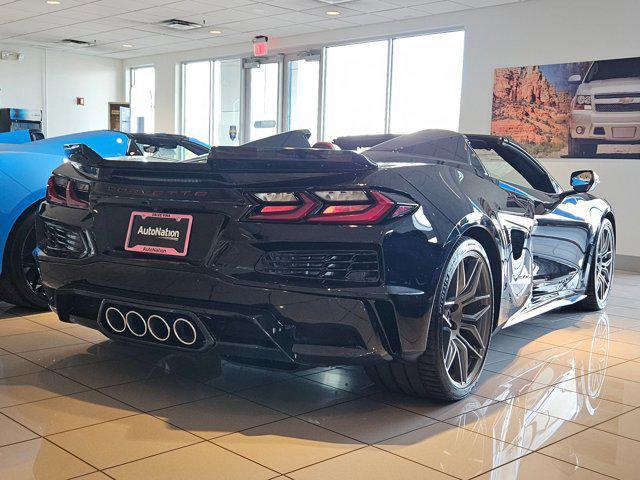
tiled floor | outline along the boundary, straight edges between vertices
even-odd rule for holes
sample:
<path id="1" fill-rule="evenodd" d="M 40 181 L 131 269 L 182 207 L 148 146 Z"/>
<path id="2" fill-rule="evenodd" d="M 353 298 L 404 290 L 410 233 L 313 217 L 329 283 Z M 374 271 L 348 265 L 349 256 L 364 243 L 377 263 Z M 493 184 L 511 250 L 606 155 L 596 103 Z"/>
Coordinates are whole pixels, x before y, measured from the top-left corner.
<path id="1" fill-rule="evenodd" d="M 640 478 L 640 276 L 618 272 L 610 304 L 605 313 L 587 314 L 568 309 L 527 321 L 495 336 L 480 385 L 468 399 L 448 405 L 386 393 L 374 387 L 358 368 L 336 368 L 288 372 L 257 369 L 225 363 L 220 372 L 211 357 L 194 358 L 110 342 L 91 329 L 60 323 L 53 314 L 36 314 L 0 303 L 0 479 L 188 479 L 408 479 L 559 479 Z"/>

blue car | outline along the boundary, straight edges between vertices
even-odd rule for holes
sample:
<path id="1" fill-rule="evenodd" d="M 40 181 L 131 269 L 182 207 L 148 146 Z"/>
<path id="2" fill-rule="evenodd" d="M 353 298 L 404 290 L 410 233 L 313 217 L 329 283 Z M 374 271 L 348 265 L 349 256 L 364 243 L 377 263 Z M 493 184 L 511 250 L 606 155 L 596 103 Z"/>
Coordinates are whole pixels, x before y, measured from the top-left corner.
<path id="1" fill-rule="evenodd" d="M 147 156 L 159 160 L 183 160 L 207 153 L 211 147 L 199 141 L 185 136 L 165 134 L 131 134 L 115 131 L 95 131 L 39 140 L 40 136 L 32 131 L 0 133 L 0 259 L 0 299 L 13 304 L 34 308 L 47 308 L 47 302 L 42 290 L 38 268 L 33 254 L 36 244 L 34 221 L 37 208 L 45 197 L 47 182 L 53 170 L 65 161 L 64 145 L 79 143 L 86 144 L 104 157 Z"/>

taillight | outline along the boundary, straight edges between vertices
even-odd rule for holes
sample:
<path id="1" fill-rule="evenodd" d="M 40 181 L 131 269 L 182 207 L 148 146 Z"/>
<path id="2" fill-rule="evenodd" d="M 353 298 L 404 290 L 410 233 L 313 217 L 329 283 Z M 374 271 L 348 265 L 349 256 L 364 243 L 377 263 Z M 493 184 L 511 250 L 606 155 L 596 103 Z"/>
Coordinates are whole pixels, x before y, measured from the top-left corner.
<path id="1" fill-rule="evenodd" d="M 89 208 L 89 195 L 90 187 L 89 183 L 74 180 L 58 175 L 52 175 L 47 182 L 46 195 L 46 201 L 54 204 L 77 208 Z"/>
<path id="2" fill-rule="evenodd" d="M 263 203 L 255 208 L 247 219 L 254 221 L 270 221 L 293 222 L 300 221 L 312 212 L 318 207 L 317 203 L 311 197 L 304 193 L 293 193 L 281 194 L 274 193 L 270 194 L 255 194 L 255 197 Z M 284 197 L 279 197 L 279 195 L 287 195 Z"/>
<path id="3" fill-rule="evenodd" d="M 319 211 L 318 214 L 308 218 L 309 222 L 337 223 L 360 224 L 373 224 L 378 222 L 384 218 L 397 204 L 381 193 L 376 191 L 371 191 L 367 203 L 347 204 L 329 204 Z"/>
<path id="4" fill-rule="evenodd" d="M 253 193 L 253 197 L 260 203 L 247 214 L 246 220 L 254 221 L 299 222 L 345 224 L 363 224 L 368 225 L 378 223 L 386 218 L 397 218 L 410 214 L 416 209 L 417 205 L 411 202 L 398 202 L 388 194 L 384 194 L 376 190 L 337 190 L 333 191 Z"/>

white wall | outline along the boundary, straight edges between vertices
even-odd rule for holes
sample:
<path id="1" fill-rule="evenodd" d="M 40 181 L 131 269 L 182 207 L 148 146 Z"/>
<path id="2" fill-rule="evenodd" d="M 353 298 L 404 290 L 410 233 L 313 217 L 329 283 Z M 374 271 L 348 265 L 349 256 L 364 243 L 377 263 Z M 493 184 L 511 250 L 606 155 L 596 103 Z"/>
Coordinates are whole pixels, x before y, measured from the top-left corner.
<path id="1" fill-rule="evenodd" d="M 44 126 L 47 136 L 54 136 L 83 131 L 108 128 L 108 101 L 123 101 L 124 85 L 121 60 L 102 58 L 56 51 L 1 44 L 0 50 L 16 51 L 25 54 L 22 61 L 9 60 L 5 61 L 0 60 L 0 107 L 11 107 L 44 110 Z M 85 106 L 76 106 L 76 97 L 85 97 Z"/>
<path id="2" fill-rule="evenodd" d="M 308 47 L 405 33 L 434 31 L 462 27 L 466 31 L 460 129 L 465 132 L 488 133 L 490 129 L 493 77 L 494 68 L 500 67 L 582 61 L 600 58 L 630 57 L 639 55 L 640 37 L 640 2 L 636 0 L 530 0 L 526 2 L 396 22 L 343 29 L 272 40 L 271 52 L 283 52 L 301 50 Z M 640 161 L 609 160 L 550 160 L 544 162 L 563 185 L 573 169 L 592 168 L 598 171 L 603 181 L 598 193 L 612 202 L 618 217 L 619 240 L 618 249 L 619 254 L 640 257 L 640 230 L 637 226 L 638 216 L 635 205 L 640 205 L 640 189 L 631 183 L 640 176 Z M 251 45 L 247 44 L 197 50 L 167 55 L 139 58 L 126 61 L 125 66 L 152 64 L 156 65 L 156 123 L 158 130 L 175 131 L 177 115 L 177 80 L 176 71 L 181 61 L 249 55 Z"/>
<path id="3" fill-rule="evenodd" d="M 12 107 L 42 110 L 44 103 L 44 91 L 43 87 L 44 69 L 44 50 L 32 48 L 21 48 L 0 43 L 0 50 L 22 52 L 25 56 L 22 61 L 10 60 L 0 60 L 0 107 Z"/>
<path id="4" fill-rule="evenodd" d="M 76 55 L 53 51 L 48 51 L 46 55 L 46 103 L 47 136 L 55 136 L 73 132 L 108 128 L 108 102 L 122 101 L 124 82 L 122 72 L 122 61 L 113 59 Z M 84 97 L 85 106 L 76 106 L 76 97 Z"/>

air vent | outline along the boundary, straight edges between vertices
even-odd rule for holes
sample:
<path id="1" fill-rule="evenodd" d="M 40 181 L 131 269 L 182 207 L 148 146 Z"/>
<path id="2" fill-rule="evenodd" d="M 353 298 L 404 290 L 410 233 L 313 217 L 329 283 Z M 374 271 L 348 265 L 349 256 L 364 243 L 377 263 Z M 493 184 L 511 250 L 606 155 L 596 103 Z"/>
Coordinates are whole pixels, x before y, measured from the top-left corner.
<path id="1" fill-rule="evenodd" d="M 177 30 L 185 31 L 188 30 L 192 30 L 202 28 L 205 24 L 201 24 L 182 20 L 176 19 L 171 19 L 160 22 L 160 25 Z"/>
<path id="2" fill-rule="evenodd" d="M 257 271 L 273 275 L 311 279 L 326 281 L 335 281 L 365 283 L 374 283 L 378 281 L 380 276 L 380 269 L 378 256 L 376 252 L 367 250 L 305 251 L 274 251 L 267 254 L 257 266 Z"/>
<path id="3" fill-rule="evenodd" d="M 64 39 L 57 43 L 71 46 L 82 47 L 80 48 L 86 47 L 90 47 L 95 46 L 95 42 L 91 42 L 73 39 Z"/>

